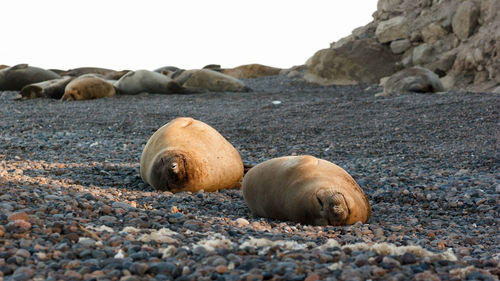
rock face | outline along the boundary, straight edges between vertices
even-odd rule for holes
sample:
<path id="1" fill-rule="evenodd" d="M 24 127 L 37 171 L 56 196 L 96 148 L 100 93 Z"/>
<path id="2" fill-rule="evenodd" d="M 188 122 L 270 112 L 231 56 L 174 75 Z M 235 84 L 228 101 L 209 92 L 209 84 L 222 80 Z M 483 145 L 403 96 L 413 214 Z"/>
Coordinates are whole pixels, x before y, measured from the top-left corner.
<path id="1" fill-rule="evenodd" d="M 373 21 L 365 26 L 353 30 L 352 34 L 332 44 L 329 49 L 320 50 L 308 60 L 304 78 L 309 81 L 324 84 L 338 84 L 369 82 L 373 77 L 365 73 L 387 73 L 383 76 L 388 76 L 403 68 L 420 66 L 428 69 L 440 76 L 447 90 L 491 91 L 500 85 L 500 0 L 490 0 L 379 0 L 376 11 L 373 15 Z M 350 61 L 346 64 L 346 57 L 354 56 L 351 52 L 364 59 L 363 64 L 356 64 L 360 68 L 354 71 Z M 369 48 L 357 49 L 351 47 L 363 45 L 371 41 Z M 383 69 L 373 68 L 376 64 L 381 65 Z"/>

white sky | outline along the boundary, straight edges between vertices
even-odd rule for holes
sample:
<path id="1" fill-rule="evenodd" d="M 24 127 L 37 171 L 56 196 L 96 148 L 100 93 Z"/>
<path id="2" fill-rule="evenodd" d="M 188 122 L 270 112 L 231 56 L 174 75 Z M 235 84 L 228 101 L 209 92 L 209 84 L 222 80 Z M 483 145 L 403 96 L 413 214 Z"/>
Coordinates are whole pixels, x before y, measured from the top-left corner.
<path id="1" fill-rule="evenodd" d="M 376 11 L 376 0 L 251 0 L 157 0 L 130 1 L 126 0 L 0 0 L 1 25 L 0 30 L 0 64 L 12 65 L 24 63 L 45 68 L 66 69 L 87 66 L 92 66 L 116 69 L 155 69 L 162 66 L 172 65 L 183 68 L 200 68 L 207 64 L 220 64 L 225 68 L 251 63 L 259 63 L 284 68 L 302 64 L 318 50 L 329 47 L 330 43 L 350 34 L 352 30 L 370 22 L 372 13 Z"/>

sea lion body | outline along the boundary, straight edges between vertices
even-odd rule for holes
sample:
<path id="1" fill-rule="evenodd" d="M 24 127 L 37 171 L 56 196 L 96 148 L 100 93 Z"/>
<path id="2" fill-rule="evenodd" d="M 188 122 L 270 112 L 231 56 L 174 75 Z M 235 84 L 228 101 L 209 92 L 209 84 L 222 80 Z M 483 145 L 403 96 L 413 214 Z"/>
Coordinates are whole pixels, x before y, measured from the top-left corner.
<path id="1" fill-rule="evenodd" d="M 353 224 L 358 221 L 367 222 L 371 214 L 369 202 L 361 189 L 350 175 L 340 167 L 330 162 L 307 155 L 302 156 L 289 156 L 272 159 L 259 164 L 249 170 L 243 179 L 242 187 L 244 199 L 252 213 L 258 216 L 284 220 L 288 220 L 305 224 L 322 225 L 344 225 Z"/>
<path id="2" fill-rule="evenodd" d="M 203 122 L 189 118 L 177 118 L 163 126 L 154 133 L 148 141 L 143 150 L 140 162 L 140 171 L 142 179 L 157 190 L 167 190 L 173 192 L 205 190 L 209 192 L 221 189 L 239 187 L 243 172 L 243 164 L 240 156 L 236 149 L 221 135 L 214 129 Z"/>
<path id="3" fill-rule="evenodd" d="M 136 71 L 131 71 L 120 78 L 114 85 L 117 90 L 118 90 L 118 94 L 133 95 L 139 94 L 145 92 L 155 94 L 165 94 L 184 93 L 184 89 L 175 81 L 169 77 L 165 75 L 152 71 L 146 70 L 138 70 Z"/>
<path id="4" fill-rule="evenodd" d="M 388 96 L 404 94 L 409 92 L 422 93 L 431 93 L 444 91 L 444 88 L 438 75 L 428 69 L 420 67 L 413 67 L 404 69 L 392 75 L 384 84 L 384 92 L 378 96 Z"/>
<path id="5" fill-rule="evenodd" d="M 70 76 L 77 77 L 88 74 L 95 74 L 102 78 L 106 80 L 117 80 L 121 78 L 121 77 L 129 72 L 129 70 L 126 70 L 118 71 L 110 69 L 94 67 L 81 67 L 79 68 L 71 69 L 64 71 L 60 71 L 59 75 L 64 76 Z"/>
<path id="6" fill-rule="evenodd" d="M 234 68 L 221 69 L 221 73 L 240 79 L 257 78 L 267 76 L 278 75 L 282 69 L 268 66 L 260 64 L 250 64 L 246 65 L 242 65 Z"/>
<path id="7" fill-rule="evenodd" d="M 50 80 L 32 84 L 24 86 L 19 93 L 21 99 L 28 100 L 26 99 L 42 98 L 46 98 L 59 99 L 63 96 L 65 89 L 66 85 L 70 83 L 74 78 L 69 76 L 64 77 Z"/>
<path id="8" fill-rule="evenodd" d="M 87 74 L 76 78 L 66 85 L 65 89 L 64 94 L 61 99 L 62 101 L 81 100 L 86 100 L 107 97 L 115 95 L 115 90 L 112 84 L 105 80 L 96 76 Z"/>
<path id="9" fill-rule="evenodd" d="M 193 88 L 204 89 L 215 92 L 246 92 L 251 90 L 240 80 L 225 74 L 209 69 L 194 69 L 192 70 L 187 70 L 182 73 L 175 78 L 183 87 Z"/>
<path id="10" fill-rule="evenodd" d="M 14 66 L 3 69 L 0 70 L 0 91 L 20 91 L 24 86 L 35 83 L 41 82 L 58 78 L 62 77 L 56 73 L 52 71 L 36 67 L 30 66 L 26 64 L 20 64 L 15 66 Z"/>

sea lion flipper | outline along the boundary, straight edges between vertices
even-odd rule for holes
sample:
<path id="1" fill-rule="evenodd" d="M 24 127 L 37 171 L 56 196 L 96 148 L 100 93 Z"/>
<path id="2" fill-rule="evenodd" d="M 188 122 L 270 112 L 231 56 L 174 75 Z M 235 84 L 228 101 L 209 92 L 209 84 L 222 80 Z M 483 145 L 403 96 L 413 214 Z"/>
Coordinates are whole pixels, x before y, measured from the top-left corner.
<path id="1" fill-rule="evenodd" d="M 320 212 L 323 218 L 331 225 L 344 225 L 346 220 L 349 216 L 349 209 L 347 205 L 346 201 L 344 197 L 341 193 L 325 189 L 321 189 L 317 191 L 316 196 L 321 209 L 320 208 Z"/>

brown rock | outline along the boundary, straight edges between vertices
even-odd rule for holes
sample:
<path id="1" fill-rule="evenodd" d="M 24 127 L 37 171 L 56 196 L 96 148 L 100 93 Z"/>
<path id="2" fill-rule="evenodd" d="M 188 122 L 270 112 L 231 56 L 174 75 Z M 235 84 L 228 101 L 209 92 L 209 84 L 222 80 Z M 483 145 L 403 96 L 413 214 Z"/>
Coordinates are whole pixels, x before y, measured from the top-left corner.
<path id="1" fill-rule="evenodd" d="M 385 43 L 390 42 L 395 40 L 408 38 L 410 34 L 409 31 L 406 18 L 402 16 L 398 16 L 385 21 L 379 23 L 376 29 L 375 34 L 377 38 L 380 43 Z"/>
<path id="2" fill-rule="evenodd" d="M 307 81 L 324 85 L 340 84 L 341 85 L 361 83 L 375 83 L 381 78 L 390 75 L 398 70 L 395 64 L 399 58 L 392 53 L 388 47 L 379 44 L 374 40 L 356 40 L 335 49 L 324 49 L 319 51 L 307 61 L 307 70 L 304 77 Z"/>
<path id="3" fill-rule="evenodd" d="M 472 33 L 477 25 L 479 16 L 479 10 L 477 6 L 471 1 L 466 1 L 461 3 L 456 12 L 452 20 L 452 24 L 453 32 L 462 40 L 466 40 Z"/>
<path id="4" fill-rule="evenodd" d="M 227 266 L 222 265 L 218 265 L 215 269 L 217 273 L 222 274 L 226 273 L 228 270 Z"/>
<path id="5" fill-rule="evenodd" d="M 8 221 L 22 220 L 28 222 L 29 222 L 29 215 L 27 213 L 23 212 L 13 212 L 15 213 L 11 213 L 8 217 Z"/>
<path id="6" fill-rule="evenodd" d="M 439 23 L 435 22 L 433 22 L 422 29 L 421 33 L 423 38 L 424 42 L 428 43 L 432 43 L 440 39 L 445 36 L 447 32 Z"/>
<path id="7" fill-rule="evenodd" d="M 321 276 L 317 273 L 311 273 L 313 274 L 309 274 L 304 281 L 314 281 L 321 280 Z"/>

